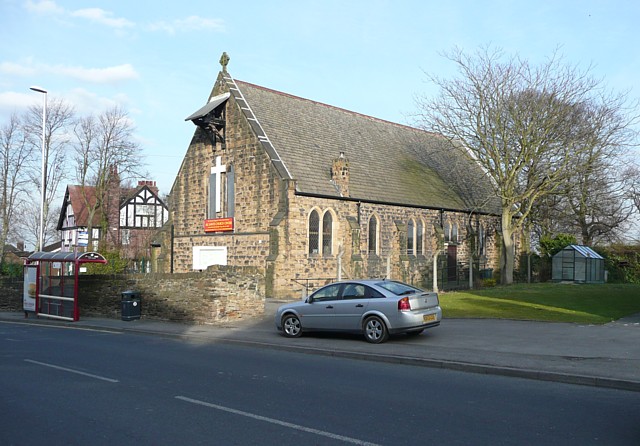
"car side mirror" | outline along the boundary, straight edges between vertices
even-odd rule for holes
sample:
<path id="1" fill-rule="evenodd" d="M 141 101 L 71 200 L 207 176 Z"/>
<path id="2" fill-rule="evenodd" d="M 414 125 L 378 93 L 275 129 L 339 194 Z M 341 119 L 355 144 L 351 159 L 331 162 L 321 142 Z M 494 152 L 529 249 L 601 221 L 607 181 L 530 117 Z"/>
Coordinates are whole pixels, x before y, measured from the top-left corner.
<path id="1" fill-rule="evenodd" d="M 313 303 L 314 300 L 312 296 L 310 296 L 306 299 L 306 303 L 310 304 Z"/>

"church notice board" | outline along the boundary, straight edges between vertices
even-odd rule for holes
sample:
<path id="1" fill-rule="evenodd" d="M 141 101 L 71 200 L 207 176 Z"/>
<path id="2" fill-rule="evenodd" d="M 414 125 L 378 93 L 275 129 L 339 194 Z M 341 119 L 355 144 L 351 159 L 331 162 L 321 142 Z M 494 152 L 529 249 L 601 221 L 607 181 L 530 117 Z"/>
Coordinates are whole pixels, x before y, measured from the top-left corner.
<path id="1" fill-rule="evenodd" d="M 234 218 L 218 218 L 216 219 L 206 219 L 204 222 L 204 232 L 208 233 L 209 232 L 226 232 L 234 230 Z"/>

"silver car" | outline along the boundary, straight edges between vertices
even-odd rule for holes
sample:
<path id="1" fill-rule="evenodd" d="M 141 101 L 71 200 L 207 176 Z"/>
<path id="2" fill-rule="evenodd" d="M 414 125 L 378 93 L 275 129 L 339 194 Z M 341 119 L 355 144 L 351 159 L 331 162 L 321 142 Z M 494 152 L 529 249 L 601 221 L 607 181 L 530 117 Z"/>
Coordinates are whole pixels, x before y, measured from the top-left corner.
<path id="1" fill-rule="evenodd" d="M 276 327 L 287 337 L 297 337 L 307 331 L 334 331 L 363 333 L 366 340 L 372 343 L 381 343 L 386 341 L 390 334 L 405 333 L 412 335 L 420 334 L 425 328 L 438 326 L 441 322 L 442 314 L 437 293 L 425 291 L 401 282 L 388 280 L 370 279 L 337 282 L 324 286 L 302 300 L 280 306 L 276 311 L 275 320 Z"/>

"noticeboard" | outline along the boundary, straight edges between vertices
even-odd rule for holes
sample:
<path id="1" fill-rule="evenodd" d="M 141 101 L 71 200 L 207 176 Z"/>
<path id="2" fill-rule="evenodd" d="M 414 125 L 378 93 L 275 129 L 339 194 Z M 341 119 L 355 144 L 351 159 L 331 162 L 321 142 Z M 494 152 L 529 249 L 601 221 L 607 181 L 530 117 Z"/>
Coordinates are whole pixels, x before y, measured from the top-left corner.
<path id="1" fill-rule="evenodd" d="M 228 232 L 234 230 L 234 218 L 230 217 L 231 218 L 224 218 L 208 219 L 204 221 L 204 232 L 208 233 L 211 232 Z"/>

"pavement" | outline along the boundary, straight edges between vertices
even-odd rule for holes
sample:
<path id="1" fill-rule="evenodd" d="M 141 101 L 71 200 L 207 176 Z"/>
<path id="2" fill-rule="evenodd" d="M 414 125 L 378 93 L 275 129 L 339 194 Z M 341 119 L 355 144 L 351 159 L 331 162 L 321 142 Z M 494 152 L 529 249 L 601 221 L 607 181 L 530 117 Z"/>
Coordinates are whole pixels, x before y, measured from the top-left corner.
<path id="1" fill-rule="evenodd" d="M 69 322 L 31 316 L 25 318 L 24 312 L 0 312 L 0 323 L 34 324 L 152 335 L 178 338 L 197 343 L 218 342 L 353 359 L 405 364 L 469 372 L 551 381 L 640 392 L 640 314 L 602 325 L 485 319 L 444 319 L 439 327 L 432 328 L 415 337 L 395 336 L 385 343 L 376 345 L 367 343 L 361 335 L 307 334 L 295 339 L 284 338 L 275 328 L 273 317 L 276 309 L 283 301 L 266 299 L 264 315 L 231 323 L 212 325 L 194 325 L 146 319 L 142 307 L 142 318 L 130 321 L 95 317 L 82 317 L 78 322 Z"/>

